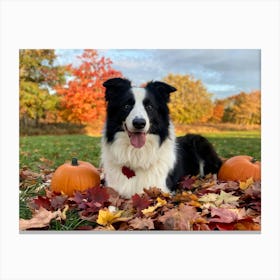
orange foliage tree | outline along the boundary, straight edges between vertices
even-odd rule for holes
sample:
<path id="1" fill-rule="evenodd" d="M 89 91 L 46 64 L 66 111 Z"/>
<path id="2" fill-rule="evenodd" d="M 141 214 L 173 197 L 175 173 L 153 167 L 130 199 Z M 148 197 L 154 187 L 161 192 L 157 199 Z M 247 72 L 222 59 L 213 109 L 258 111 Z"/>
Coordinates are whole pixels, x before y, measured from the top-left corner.
<path id="1" fill-rule="evenodd" d="M 56 87 L 57 93 L 62 97 L 61 102 L 61 116 L 67 121 L 75 123 L 87 123 L 103 119 L 105 115 L 105 103 L 104 96 L 105 90 L 102 85 L 104 81 L 110 78 L 122 76 L 121 72 L 115 70 L 111 67 L 112 61 L 108 58 L 103 57 L 99 58 L 96 50 L 92 50 L 86 49 L 81 56 L 77 56 L 81 63 L 77 66 L 69 65 L 66 67 L 70 74 L 68 81 L 65 85 Z"/>
<path id="2" fill-rule="evenodd" d="M 239 124 L 246 124 L 244 125 L 253 124 L 261 124 L 261 92 L 258 90 L 248 93 L 242 92 L 236 95 L 229 97 L 225 100 L 225 108 L 223 118 L 223 122 L 229 122 Z"/>
<path id="3" fill-rule="evenodd" d="M 218 123 L 222 121 L 224 114 L 225 105 L 225 101 L 223 100 L 216 99 L 214 103 L 213 114 L 210 120 L 215 123 Z"/>

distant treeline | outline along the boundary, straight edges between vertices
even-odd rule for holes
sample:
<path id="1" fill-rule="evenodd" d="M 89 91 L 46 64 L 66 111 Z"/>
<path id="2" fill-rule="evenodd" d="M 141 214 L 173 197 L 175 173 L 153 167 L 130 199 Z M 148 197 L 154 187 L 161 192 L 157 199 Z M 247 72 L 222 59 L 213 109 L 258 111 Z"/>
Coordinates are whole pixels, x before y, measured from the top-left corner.
<path id="1" fill-rule="evenodd" d="M 20 113 L 20 126 L 38 126 L 43 123 L 60 123 L 65 122 L 79 124 L 98 123 L 105 119 L 105 106 L 103 82 L 112 77 L 122 77 L 122 73 L 112 68 L 112 62 L 109 58 L 99 57 L 96 50 L 85 50 L 79 58 L 80 62 L 77 66 L 71 65 L 59 66 L 54 64 L 56 57 L 54 50 L 35 50 L 23 49 L 19 51 Z M 212 94 L 208 92 L 202 82 L 189 75 L 169 74 L 164 80 L 178 89 L 171 95 L 170 110 L 174 123 L 182 124 L 203 123 L 209 122 L 218 123 L 228 122 L 238 124 L 261 124 L 261 92 L 257 90 L 249 93 L 241 92 L 224 99 L 212 100 Z"/>

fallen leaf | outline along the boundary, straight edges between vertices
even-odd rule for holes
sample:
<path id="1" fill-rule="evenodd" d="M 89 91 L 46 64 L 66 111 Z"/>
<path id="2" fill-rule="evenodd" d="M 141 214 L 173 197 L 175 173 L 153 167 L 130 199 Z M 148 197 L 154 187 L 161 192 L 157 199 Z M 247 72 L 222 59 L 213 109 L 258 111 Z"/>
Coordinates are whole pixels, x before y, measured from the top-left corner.
<path id="1" fill-rule="evenodd" d="M 86 192 L 86 197 L 88 200 L 89 201 L 93 201 L 98 202 L 103 205 L 109 198 L 109 195 L 106 188 L 98 186 L 97 187 L 89 188 Z"/>
<path id="2" fill-rule="evenodd" d="M 26 169 L 22 169 L 20 172 L 20 180 L 25 180 L 27 179 L 31 181 L 34 180 L 36 180 L 43 175 L 39 174 L 41 173 L 34 172 L 30 170 Z"/>
<path id="3" fill-rule="evenodd" d="M 254 181 L 252 177 L 251 177 L 244 182 L 240 182 L 239 185 L 239 186 L 241 190 L 245 190 L 249 187 L 254 183 Z"/>
<path id="4" fill-rule="evenodd" d="M 107 193 L 109 194 L 109 198 L 108 200 L 111 206 L 112 205 L 118 207 L 120 207 L 125 200 L 125 199 L 121 197 L 117 191 L 112 188 L 108 187 L 106 187 Z"/>
<path id="5" fill-rule="evenodd" d="M 81 225 L 83 226 L 79 226 L 74 229 L 76 230 L 93 230 L 93 226 L 89 225 Z"/>
<path id="6" fill-rule="evenodd" d="M 197 196 L 191 193 L 186 192 L 188 191 L 184 191 L 182 192 L 177 192 L 174 197 L 173 195 L 172 201 L 177 203 L 178 202 L 188 202 L 192 200 L 198 201 L 196 200 L 198 200 Z"/>
<path id="7" fill-rule="evenodd" d="M 79 209 L 84 210 L 83 215 L 90 215 L 97 212 L 103 207 L 104 207 L 106 202 L 108 202 L 109 198 L 109 193 L 108 193 L 106 188 L 98 186 L 96 187 L 90 188 L 83 192 L 76 191 L 73 198 L 70 199 L 75 202 L 77 204 L 78 208 Z"/>
<path id="8" fill-rule="evenodd" d="M 151 198 L 156 198 L 160 196 L 162 192 L 160 191 L 162 190 L 156 187 L 151 187 L 148 189 L 144 188 L 144 192 Z"/>
<path id="9" fill-rule="evenodd" d="M 136 218 L 129 221 L 129 224 L 133 229 L 146 230 L 154 229 L 154 224 L 151 218 L 140 218 L 136 217 Z"/>
<path id="10" fill-rule="evenodd" d="M 204 195 L 198 199 L 199 202 L 208 203 L 212 203 L 214 204 L 217 200 L 219 196 L 218 194 L 213 193 L 209 193 Z"/>
<path id="11" fill-rule="evenodd" d="M 56 196 L 52 198 L 51 198 L 50 202 L 52 207 L 53 207 L 54 210 L 61 209 L 64 205 L 65 201 L 66 203 L 67 197 L 68 196 L 63 195 L 59 195 L 57 196 Z"/>
<path id="12" fill-rule="evenodd" d="M 188 202 L 188 205 L 200 208 L 202 207 L 201 203 L 200 203 L 197 201 L 191 200 L 193 201 Z"/>
<path id="13" fill-rule="evenodd" d="M 110 212 L 109 210 L 101 210 L 103 209 L 99 210 L 98 218 L 96 222 L 100 225 L 106 226 L 118 221 L 121 216 L 121 215 L 124 211 L 123 210 L 114 212 Z"/>
<path id="14" fill-rule="evenodd" d="M 260 199 L 261 197 L 261 187 L 260 182 L 254 182 L 254 184 L 253 184 L 247 188 L 244 192 L 244 194 L 252 199 Z"/>
<path id="15" fill-rule="evenodd" d="M 223 191 L 224 190 L 222 190 L 215 203 L 218 207 L 219 206 L 222 204 L 230 204 L 235 206 L 239 205 L 238 204 L 237 200 L 238 201 L 240 197 L 238 196 L 231 195 L 234 193 L 232 192 L 228 193 Z"/>
<path id="16" fill-rule="evenodd" d="M 19 228 L 20 230 L 24 230 L 34 228 L 42 228 L 48 226 L 51 220 L 58 217 L 59 216 L 61 212 L 59 211 L 51 212 L 42 207 L 41 207 L 37 210 L 35 210 L 35 213 L 32 218 L 28 220 L 22 219 L 20 219 L 19 224 Z"/>
<path id="17" fill-rule="evenodd" d="M 208 225 L 211 231 L 212 230 L 229 231 L 235 230 L 234 229 L 235 223 L 224 223 L 214 222 L 210 222 Z"/>
<path id="18" fill-rule="evenodd" d="M 157 204 L 155 206 L 151 206 L 147 208 L 142 210 L 141 212 L 145 215 L 147 215 L 154 212 L 156 209 L 168 203 L 167 202 L 167 201 L 162 199 L 158 197 L 157 200 Z"/>
<path id="19" fill-rule="evenodd" d="M 146 197 L 142 197 L 137 194 L 136 194 L 131 197 L 132 201 L 132 203 L 133 207 L 137 209 L 138 211 L 142 210 L 146 208 L 151 204 L 150 200 Z"/>
<path id="20" fill-rule="evenodd" d="M 157 199 L 157 203 L 156 206 L 159 207 L 160 207 L 167 204 L 167 201 L 163 199 L 162 200 L 159 196 Z"/>
<path id="21" fill-rule="evenodd" d="M 208 191 L 215 192 L 215 193 L 222 190 L 229 192 L 231 191 L 235 191 L 239 189 L 239 184 L 237 182 L 233 181 L 229 181 L 227 182 L 217 183 L 214 185 L 208 188 Z"/>
<path id="22" fill-rule="evenodd" d="M 197 178 L 196 177 L 192 177 L 189 175 L 182 178 L 184 179 L 179 183 L 180 188 L 183 189 L 190 190 L 194 187 L 192 186 L 194 182 L 195 182 Z"/>
<path id="23" fill-rule="evenodd" d="M 62 220 L 66 220 L 67 216 L 66 218 L 66 213 L 69 209 L 69 205 L 66 205 L 61 214 L 60 215 L 60 216 Z"/>
<path id="24" fill-rule="evenodd" d="M 199 216 L 195 208 L 191 206 L 181 204 L 180 203 L 179 208 L 169 210 L 169 211 L 165 212 L 165 214 L 159 218 L 159 220 L 163 225 L 163 229 L 168 230 L 192 230 L 193 228 L 192 226 L 195 221 Z"/>
<path id="25" fill-rule="evenodd" d="M 49 210 L 50 210 L 51 206 L 51 202 L 49 198 L 42 196 L 38 196 L 38 197 L 33 199 L 34 206 L 37 210 L 41 207 L 46 209 Z"/>
<path id="26" fill-rule="evenodd" d="M 214 217 L 209 219 L 210 222 L 230 223 L 237 221 L 238 217 L 237 213 L 233 211 L 230 210 L 232 209 L 218 208 L 215 208 L 211 209 L 211 217 Z"/>
<path id="27" fill-rule="evenodd" d="M 116 230 L 112 224 L 109 224 L 104 227 L 102 226 L 98 226 L 93 229 L 95 231 L 114 231 Z"/>
<path id="28" fill-rule="evenodd" d="M 210 206 L 212 205 L 218 207 L 222 205 L 220 204 L 228 204 L 236 206 L 238 205 L 238 201 L 240 197 L 232 195 L 232 191 L 231 193 L 224 192 L 223 189 L 220 194 L 210 193 L 204 195 L 198 199 L 199 202 L 208 203 L 207 205 Z"/>
<path id="29" fill-rule="evenodd" d="M 236 223 L 234 229 L 237 230 L 245 230 L 252 231 L 250 230 L 259 231 L 261 230 L 260 224 L 252 222 L 246 221 L 240 221 Z"/>

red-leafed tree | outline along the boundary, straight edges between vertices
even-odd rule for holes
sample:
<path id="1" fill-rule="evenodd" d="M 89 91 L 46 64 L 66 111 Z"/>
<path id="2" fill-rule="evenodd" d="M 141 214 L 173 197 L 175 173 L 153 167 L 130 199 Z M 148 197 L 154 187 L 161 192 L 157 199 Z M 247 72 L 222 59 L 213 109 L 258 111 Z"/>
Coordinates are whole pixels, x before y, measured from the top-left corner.
<path id="1" fill-rule="evenodd" d="M 110 78 L 122 76 L 121 72 L 114 70 L 111 66 L 112 62 L 109 58 L 99 57 L 96 50 L 90 50 L 86 49 L 81 56 L 77 56 L 81 63 L 77 67 L 71 64 L 67 66 L 70 76 L 66 85 L 56 87 L 57 93 L 62 97 L 61 104 L 62 108 L 61 113 L 63 118 L 67 121 L 71 122 L 88 123 L 97 120 L 103 119 L 105 115 L 105 101 L 104 96 L 105 90 L 102 85 L 104 81 Z"/>
<path id="2" fill-rule="evenodd" d="M 224 105 L 225 101 L 223 100 L 219 100 L 219 99 L 214 102 L 213 114 L 210 120 L 215 123 L 217 123 L 221 122 L 224 114 L 225 104 Z"/>

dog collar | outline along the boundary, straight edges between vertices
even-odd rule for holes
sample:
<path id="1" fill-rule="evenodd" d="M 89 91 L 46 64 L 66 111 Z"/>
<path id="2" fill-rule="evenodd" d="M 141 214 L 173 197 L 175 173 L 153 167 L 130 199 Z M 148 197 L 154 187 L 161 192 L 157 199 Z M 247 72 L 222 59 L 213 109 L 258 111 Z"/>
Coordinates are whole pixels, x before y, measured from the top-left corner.
<path id="1" fill-rule="evenodd" d="M 129 179 L 132 177 L 136 176 L 135 172 L 133 172 L 135 171 L 126 166 L 123 166 L 122 169 L 122 173 Z"/>

